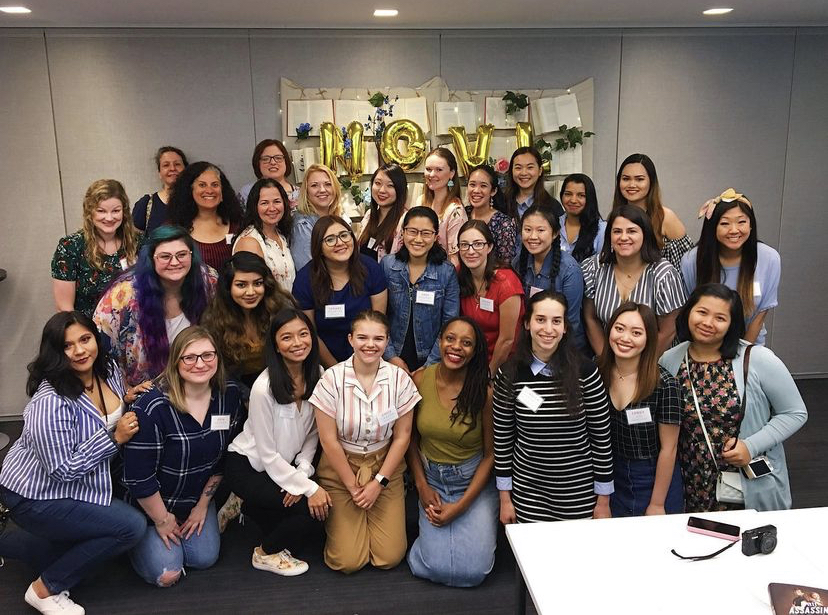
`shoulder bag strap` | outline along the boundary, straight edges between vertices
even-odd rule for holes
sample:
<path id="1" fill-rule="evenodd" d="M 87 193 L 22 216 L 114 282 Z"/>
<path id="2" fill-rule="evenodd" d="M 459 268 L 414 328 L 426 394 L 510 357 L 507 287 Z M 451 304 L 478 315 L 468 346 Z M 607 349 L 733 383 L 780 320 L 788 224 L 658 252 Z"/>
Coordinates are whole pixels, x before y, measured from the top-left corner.
<path id="1" fill-rule="evenodd" d="M 147 229 L 151 214 L 154 200 L 152 194 L 145 195 L 148 199 L 146 211 L 145 224 L 145 229 Z"/>
<path id="2" fill-rule="evenodd" d="M 748 378 L 750 354 L 754 345 L 750 344 L 745 350 L 743 358 L 743 370 L 744 392 L 741 402 L 740 417 L 734 438 L 738 439 L 742 421 L 743 421 L 745 415 L 747 394 Z"/>
<path id="3" fill-rule="evenodd" d="M 710 440 L 706 428 L 700 408 L 695 389 L 690 373 L 689 359 L 687 349 L 685 351 L 685 363 L 688 373 L 688 378 L 697 414 L 708 448 L 715 463 L 718 470 L 718 463 Z"/>

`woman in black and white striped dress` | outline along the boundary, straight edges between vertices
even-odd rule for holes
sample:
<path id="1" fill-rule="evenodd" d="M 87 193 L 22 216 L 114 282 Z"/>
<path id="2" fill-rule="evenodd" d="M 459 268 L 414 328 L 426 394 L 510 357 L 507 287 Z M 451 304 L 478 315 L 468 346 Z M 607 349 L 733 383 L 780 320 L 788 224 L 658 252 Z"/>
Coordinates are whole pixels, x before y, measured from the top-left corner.
<path id="1" fill-rule="evenodd" d="M 597 356 L 601 356 L 605 342 L 604 331 L 614 311 L 621 303 L 629 301 L 646 305 L 656 313 L 658 324 L 658 339 L 657 352 L 659 356 L 672 345 L 675 335 L 675 319 L 686 298 L 681 275 L 676 268 L 661 256 L 650 219 L 644 211 L 634 205 L 623 205 L 614 209 L 608 219 L 605 241 L 601 253 L 585 260 L 581 265 L 584 275 L 584 321 L 589 342 Z"/>
<path id="2" fill-rule="evenodd" d="M 516 355 L 498 370 L 494 385 L 494 428 L 496 481 L 500 496 L 500 518 L 503 523 L 546 521 L 610 517 L 609 496 L 613 490 L 612 476 L 613 468 L 607 395 L 597 368 L 582 359 L 570 335 L 566 314 L 567 304 L 564 296 L 553 291 L 542 291 L 528 299 L 522 337 Z"/>

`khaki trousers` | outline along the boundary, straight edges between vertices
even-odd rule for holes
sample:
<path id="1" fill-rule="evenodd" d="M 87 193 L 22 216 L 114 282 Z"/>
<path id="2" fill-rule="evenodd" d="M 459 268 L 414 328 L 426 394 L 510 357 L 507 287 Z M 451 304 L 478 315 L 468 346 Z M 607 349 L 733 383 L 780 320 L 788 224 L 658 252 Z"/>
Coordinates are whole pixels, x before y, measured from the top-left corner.
<path id="1" fill-rule="evenodd" d="M 317 475 L 319 484 L 330 494 L 333 504 L 326 523 L 327 538 L 324 555 L 325 564 L 332 569 L 348 573 L 358 571 L 370 562 L 374 567 L 387 569 L 395 567 L 403 559 L 406 550 L 405 509 L 403 475 L 405 464 L 404 459 L 389 478 L 389 484 L 380 493 L 372 507 L 367 510 L 358 507 L 353 501 L 349 492 L 323 452 L 319 464 Z M 360 486 L 366 485 L 379 470 L 385 458 L 388 447 L 366 455 L 344 451 Z"/>

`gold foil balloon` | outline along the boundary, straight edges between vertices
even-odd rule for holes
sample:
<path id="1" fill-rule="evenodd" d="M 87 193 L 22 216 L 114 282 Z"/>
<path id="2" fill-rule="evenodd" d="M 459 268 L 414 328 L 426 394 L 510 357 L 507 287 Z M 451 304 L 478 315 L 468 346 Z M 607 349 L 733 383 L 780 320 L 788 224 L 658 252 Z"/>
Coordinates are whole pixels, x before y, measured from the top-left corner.
<path id="1" fill-rule="evenodd" d="M 386 163 L 393 162 L 397 164 L 406 172 L 413 172 L 423 161 L 426 154 L 426 145 L 425 134 L 417 123 L 403 118 L 392 122 L 386 126 L 382 134 L 380 148 L 380 155 Z M 400 150 L 399 144 L 401 140 L 406 142 L 407 146 L 405 153 Z"/>
<path id="2" fill-rule="evenodd" d="M 364 125 L 358 121 L 352 121 L 347 128 L 347 134 L 350 141 L 350 157 L 346 157 L 345 141 L 341 130 L 331 122 L 325 122 L 320 125 L 320 145 L 321 163 L 330 168 L 336 175 L 337 171 L 337 159 L 341 162 L 346 172 L 354 182 L 364 174 L 365 164 Z"/>
<path id="3" fill-rule="evenodd" d="M 470 146 L 466 134 L 465 128 L 461 126 L 453 126 L 448 129 L 452 139 L 458 166 L 460 173 L 464 176 L 468 176 L 469 169 L 487 162 L 489 155 L 494 127 L 492 124 L 485 124 L 477 127 L 477 138 L 473 154 L 470 150 Z"/>
<path id="4" fill-rule="evenodd" d="M 515 126 L 516 148 L 527 147 L 534 147 L 534 142 L 535 140 L 532 125 L 528 122 L 517 122 Z M 551 170 L 551 165 L 549 160 L 543 160 L 542 169 L 544 174 L 549 174 Z"/>

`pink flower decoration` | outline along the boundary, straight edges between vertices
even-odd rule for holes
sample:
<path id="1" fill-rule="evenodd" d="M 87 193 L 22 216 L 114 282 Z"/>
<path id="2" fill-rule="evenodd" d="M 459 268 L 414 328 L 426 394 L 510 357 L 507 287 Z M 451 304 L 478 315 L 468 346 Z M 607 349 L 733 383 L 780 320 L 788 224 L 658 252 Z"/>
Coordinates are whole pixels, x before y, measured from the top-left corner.
<path id="1" fill-rule="evenodd" d="M 504 158 L 499 158 L 495 164 L 495 171 L 500 174 L 503 174 L 507 172 L 509 167 L 509 161 Z"/>

